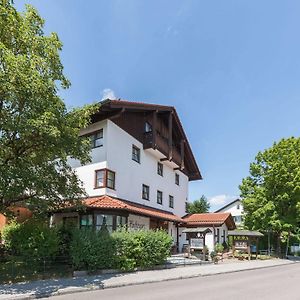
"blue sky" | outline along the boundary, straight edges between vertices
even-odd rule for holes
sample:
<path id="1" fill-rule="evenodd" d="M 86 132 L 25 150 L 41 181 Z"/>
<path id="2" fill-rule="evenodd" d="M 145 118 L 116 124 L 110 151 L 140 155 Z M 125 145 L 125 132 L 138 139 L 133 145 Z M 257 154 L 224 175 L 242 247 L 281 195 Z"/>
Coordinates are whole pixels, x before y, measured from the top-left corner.
<path id="1" fill-rule="evenodd" d="M 56 31 L 64 45 L 61 56 L 65 69 L 65 73 L 72 83 L 71 88 L 61 94 L 69 106 L 78 106 L 101 99 L 105 89 L 109 89 L 119 98 L 136 101 L 174 105 L 179 113 L 204 179 L 190 184 L 190 201 L 204 194 L 210 199 L 213 210 L 240 195 L 238 186 L 248 173 L 249 165 L 258 151 L 271 146 L 273 142 L 282 138 L 299 135 L 300 127 L 299 115 L 300 111 L 300 1 L 264 1 L 250 0 L 246 1 L 158 0 L 147 1 L 135 0 L 80 1 L 68 0 L 21 1 L 15 0 L 18 10 L 24 9 L 24 2 L 35 6 L 46 21 L 45 32 Z"/>

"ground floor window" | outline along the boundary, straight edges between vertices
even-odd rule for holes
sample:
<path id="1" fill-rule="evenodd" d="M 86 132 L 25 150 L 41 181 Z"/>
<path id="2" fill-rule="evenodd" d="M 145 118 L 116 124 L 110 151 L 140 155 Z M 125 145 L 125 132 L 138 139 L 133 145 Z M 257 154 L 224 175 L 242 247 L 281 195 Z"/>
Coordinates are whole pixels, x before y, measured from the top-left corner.
<path id="1" fill-rule="evenodd" d="M 80 227 L 83 228 L 92 228 L 93 224 L 93 216 L 92 214 L 88 214 L 86 215 L 82 215 L 80 221 Z"/>
<path id="2" fill-rule="evenodd" d="M 123 227 L 127 225 L 127 217 L 125 216 L 102 213 L 95 212 L 93 215 L 93 213 L 84 215 L 81 215 L 80 220 L 80 227 L 83 228 L 93 228 L 98 231 L 101 230 L 106 230 L 110 233 L 111 233 L 119 228 Z"/>

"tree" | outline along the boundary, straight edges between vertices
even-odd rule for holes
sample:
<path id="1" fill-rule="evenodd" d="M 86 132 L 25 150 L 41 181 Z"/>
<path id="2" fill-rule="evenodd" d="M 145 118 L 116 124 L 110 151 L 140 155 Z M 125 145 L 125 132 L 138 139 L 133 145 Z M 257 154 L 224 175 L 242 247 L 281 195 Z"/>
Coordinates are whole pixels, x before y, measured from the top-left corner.
<path id="1" fill-rule="evenodd" d="M 187 212 L 191 214 L 196 213 L 204 213 L 208 212 L 210 208 L 210 204 L 207 199 L 203 194 L 200 198 L 191 203 L 187 203 Z"/>
<path id="2" fill-rule="evenodd" d="M 70 201 L 80 198 L 84 192 L 76 175 L 68 163 L 68 158 L 73 158 L 85 163 L 89 161 L 89 147 L 87 139 L 78 138 L 80 129 L 88 125 L 91 113 L 95 111 L 95 106 L 88 106 L 77 109 L 68 110 L 58 94 L 60 88 L 66 89 L 71 85 L 63 73 L 63 68 L 59 55 L 62 45 L 55 32 L 45 37 L 43 30 L 44 22 L 33 7 L 27 5 L 24 13 L 17 12 L 10 0 L 0 0 L 0 212 L 5 212 L 8 207 L 20 202 L 26 202 L 28 206 L 36 210 L 44 210 L 50 207 L 58 207 L 66 198 Z"/>
<path id="3" fill-rule="evenodd" d="M 298 230 L 300 223 L 300 139 L 292 137 L 287 139 L 283 139 L 268 149 L 263 152 L 258 153 L 254 162 L 250 166 L 250 176 L 244 179 L 240 187 L 242 200 L 245 212 L 245 226 L 251 229 L 271 231 L 275 233 L 277 240 L 277 246 L 278 254 L 281 254 L 281 241 L 286 241 L 290 234 Z"/>

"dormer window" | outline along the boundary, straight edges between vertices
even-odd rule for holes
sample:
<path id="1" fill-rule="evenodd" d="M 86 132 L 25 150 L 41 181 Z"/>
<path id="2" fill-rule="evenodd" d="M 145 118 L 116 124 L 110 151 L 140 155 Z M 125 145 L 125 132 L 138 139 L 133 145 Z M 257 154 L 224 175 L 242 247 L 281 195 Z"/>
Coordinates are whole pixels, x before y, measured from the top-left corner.
<path id="1" fill-rule="evenodd" d="M 145 130 L 144 128 L 145 132 L 146 133 L 152 132 L 152 126 L 149 122 L 145 122 Z"/>

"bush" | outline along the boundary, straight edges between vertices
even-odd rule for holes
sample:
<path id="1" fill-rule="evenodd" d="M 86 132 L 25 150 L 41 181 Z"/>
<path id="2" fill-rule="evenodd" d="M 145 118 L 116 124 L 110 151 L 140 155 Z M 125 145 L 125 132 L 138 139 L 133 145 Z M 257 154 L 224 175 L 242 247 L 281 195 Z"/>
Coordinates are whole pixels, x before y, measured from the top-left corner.
<path id="1" fill-rule="evenodd" d="M 74 230 L 70 250 L 71 257 L 74 267 L 78 270 L 87 270 L 91 271 L 99 269 L 115 268 L 129 271 L 139 267 L 146 268 L 161 264 L 169 256 L 172 243 L 172 239 L 165 231 L 139 231 L 133 232 L 122 230 L 109 235 L 104 232 L 97 232 L 90 230 L 84 230 Z"/>
<path id="2" fill-rule="evenodd" d="M 28 259 L 29 258 L 37 260 L 40 260 L 46 257 L 48 259 L 54 258 L 58 252 L 59 246 L 59 240 L 56 229 L 50 228 L 46 225 L 41 223 L 30 222 L 21 224 L 14 223 L 5 226 L 2 232 L 2 237 L 4 241 L 6 250 L 10 252 L 11 254 L 21 256 Z"/>
<path id="3" fill-rule="evenodd" d="M 93 271 L 98 269 L 102 269 L 113 268 L 115 265 L 115 260 L 114 258 L 116 253 L 115 249 L 115 245 L 114 241 L 110 235 L 102 232 L 96 232 L 91 229 L 75 229 L 72 233 L 72 238 L 70 246 L 70 254 L 73 265 L 76 270 L 86 270 Z"/>
<path id="4" fill-rule="evenodd" d="M 123 230 L 118 232 L 113 233 L 112 236 L 116 243 L 117 255 L 116 259 L 118 268 L 125 270 L 132 270 L 137 267 L 148 268 L 157 265 L 162 264 L 170 254 L 170 250 L 172 245 L 172 239 L 164 230 L 152 231 L 144 230 L 132 232 Z"/>
<path id="5" fill-rule="evenodd" d="M 215 245 L 215 251 L 218 253 L 222 253 L 224 249 L 224 246 L 222 244 L 218 243 Z"/>

